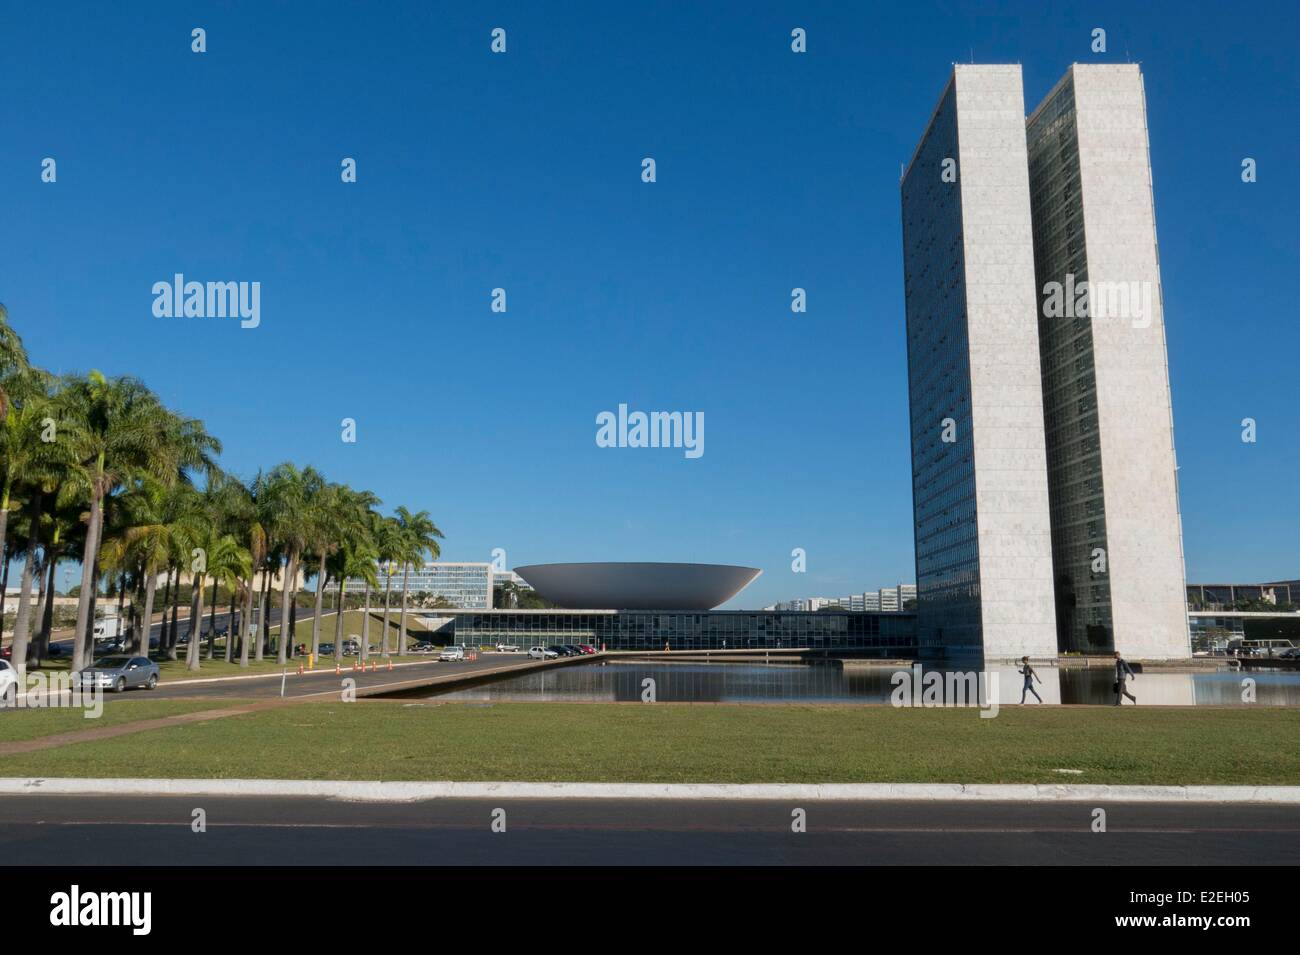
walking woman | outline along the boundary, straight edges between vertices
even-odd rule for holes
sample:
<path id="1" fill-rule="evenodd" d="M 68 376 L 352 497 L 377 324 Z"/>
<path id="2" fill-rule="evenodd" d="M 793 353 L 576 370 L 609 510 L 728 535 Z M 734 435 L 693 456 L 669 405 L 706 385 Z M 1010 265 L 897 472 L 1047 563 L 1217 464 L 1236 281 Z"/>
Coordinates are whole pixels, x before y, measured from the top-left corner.
<path id="1" fill-rule="evenodd" d="M 1028 655 L 1022 658 L 1022 668 L 1018 671 L 1024 676 L 1024 681 L 1022 691 L 1021 704 L 1025 704 L 1026 693 L 1032 693 L 1040 704 L 1043 702 L 1040 696 L 1033 686 L 1033 681 L 1036 680 L 1041 684 L 1042 682 L 1030 664 Z"/>

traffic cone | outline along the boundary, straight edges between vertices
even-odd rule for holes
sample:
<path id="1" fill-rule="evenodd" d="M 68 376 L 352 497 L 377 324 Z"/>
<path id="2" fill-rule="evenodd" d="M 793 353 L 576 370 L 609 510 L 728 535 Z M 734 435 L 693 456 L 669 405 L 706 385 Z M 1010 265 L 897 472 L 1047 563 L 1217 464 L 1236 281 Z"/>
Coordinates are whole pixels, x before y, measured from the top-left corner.
<path id="1" fill-rule="evenodd" d="M 337 660 L 336 662 L 335 668 L 336 672 L 336 675 L 341 675 L 341 669 L 339 664 Z"/>

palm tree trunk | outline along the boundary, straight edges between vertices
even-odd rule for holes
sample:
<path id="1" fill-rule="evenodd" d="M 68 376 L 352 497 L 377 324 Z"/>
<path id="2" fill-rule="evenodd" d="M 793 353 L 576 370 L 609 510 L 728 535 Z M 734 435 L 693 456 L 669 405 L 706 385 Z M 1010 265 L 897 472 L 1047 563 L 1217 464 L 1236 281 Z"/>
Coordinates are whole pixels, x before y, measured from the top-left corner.
<path id="1" fill-rule="evenodd" d="M 297 557 L 291 552 L 286 559 L 285 575 L 282 587 L 280 630 L 277 652 L 277 659 L 280 664 L 286 664 L 288 659 L 288 650 L 291 637 L 289 626 L 289 621 L 292 593 L 292 581 L 296 572 L 295 562 Z"/>
<path id="2" fill-rule="evenodd" d="M 201 631 L 203 604 L 203 575 L 199 574 L 192 579 L 191 615 L 190 620 L 189 641 L 187 649 L 187 670 L 196 671 L 200 669 L 201 661 Z"/>
<path id="3" fill-rule="evenodd" d="M 391 564 L 386 574 L 385 583 L 384 615 L 382 645 L 382 655 L 387 656 L 389 652 L 388 647 L 391 588 Z"/>
<path id="4" fill-rule="evenodd" d="M 48 595 L 46 587 L 47 567 L 51 557 L 51 548 L 47 545 L 42 552 L 42 558 L 37 563 L 35 568 L 37 589 L 37 598 L 32 620 L 32 637 L 29 642 L 28 657 L 30 663 L 33 658 L 40 659 L 39 648 L 41 622 L 44 616 L 44 610 Z"/>
<path id="5" fill-rule="evenodd" d="M 165 587 L 160 626 L 160 634 L 159 647 L 160 651 L 166 651 L 168 646 L 169 632 L 167 614 L 171 596 L 171 569 L 170 565 L 165 568 Z"/>
<path id="6" fill-rule="evenodd" d="M 95 587 L 95 559 L 98 553 L 99 542 L 98 537 L 99 519 L 102 508 L 102 493 L 97 487 L 92 495 L 90 515 L 87 530 L 87 536 L 83 554 L 81 590 L 79 594 L 76 627 L 74 631 L 72 671 L 76 672 L 84 668 L 86 661 L 84 649 L 84 638 L 89 628 L 91 608 L 91 600 Z"/>
<path id="7" fill-rule="evenodd" d="M 342 642 L 344 627 L 344 614 L 341 606 L 336 613 L 335 638 L 335 655 L 336 661 L 341 660 L 342 652 Z M 339 586 L 342 587 L 342 581 Z"/>
<path id="8" fill-rule="evenodd" d="M 210 617 L 209 634 L 207 652 L 207 659 L 211 661 L 215 658 L 216 615 L 218 599 L 218 581 L 214 576 L 210 613 Z"/>
<path id="9" fill-rule="evenodd" d="M 135 654 L 147 656 L 149 652 L 149 645 L 152 626 L 152 615 L 156 589 L 156 572 L 150 573 L 146 567 L 145 578 L 145 589 L 143 622 L 135 642 Z"/>
<path id="10" fill-rule="evenodd" d="M 47 599 L 44 606 L 40 628 L 36 645 L 36 653 L 38 666 L 43 661 L 48 652 L 49 641 L 52 630 L 56 573 L 58 560 L 57 556 L 48 560 L 48 580 L 46 586 Z"/>
<path id="11" fill-rule="evenodd" d="M 406 651 L 406 625 L 408 594 L 409 564 L 404 564 L 401 611 L 399 620 L 397 652 L 399 656 L 404 656 Z"/>
<path id="12" fill-rule="evenodd" d="M 30 517 L 31 523 L 26 556 L 23 567 L 15 626 L 11 647 L 12 651 L 11 662 L 21 675 L 25 672 L 30 630 L 31 608 L 31 593 L 36 555 L 39 545 L 40 519 L 44 494 L 38 488 L 32 496 Z"/>
<path id="13" fill-rule="evenodd" d="M 6 611 L 10 558 L 8 544 L 0 544 L 0 585 L 0 639 L 2 639 L 4 630 L 4 615 Z M 7 512 L 0 513 L 0 519 L 7 519 Z"/>
<path id="14" fill-rule="evenodd" d="M 248 581 L 243 614 L 240 623 L 240 655 L 239 664 L 240 668 L 247 668 L 249 664 L 249 644 L 259 633 L 249 631 L 253 617 L 252 611 L 255 592 L 260 588 L 255 588 L 255 575 L 251 570 Z"/>
<path id="15" fill-rule="evenodd" d="M 370 586 L 367 581 L 365 585 L 362 637 L 360 651 L 361 659 L 363 663 L 368 659 L 369 647 L 370 619 Z"/>
<path id="16" fill-rule="evenodd" d="M 242 641 L 241 627 L 237 627 L 236 612 L 236 588 L 232 582 L 230 595 L 227 634 L 224 657 L 226 663 L 232 662 L 234 643 L 237 637 Z"/>
<path id="17" fill-rule="evenodd" d="M 174 661 L 178 658 L 177 650 L 179 634 L 178 614 L 180 585 L 180 570 L 179 565 L 174 569 L 175 584 L 172 595 L 169 633 L 168 638 L 167 656 L 169 660 Z"/>
<path id="18" fill-rule="evenodd" d="M 102 578 L 98 554 L 95 560 L 93 578 L 94 583 L 90 599 L 89 625 L 84 640 L 84 659 L 89 664 L 93 664 L 95 644 L 93 630 L 93 624 L 96 617 L 99 586 Z"/>
<path id="19" fill-rule="evenodd" d="M 255 661 L 263 661 L 266 645 L 269 639 L 269 627 L 268 608 L 271 583 L 271 575 L 269 567 L 264 567 L 259 607 L 259 625 L 257 635 L 257 641 L 255 649 Z"/>
<path id="20" fill-rule="evenodd" d="M 323 553 L 319 560 L 314 603 L 314 612 L 312 632 L 312 655 L 314 659 L 319 653 L 319 641 L 325 582 L 327 578 L 325 565 L 326 559 Z"/>

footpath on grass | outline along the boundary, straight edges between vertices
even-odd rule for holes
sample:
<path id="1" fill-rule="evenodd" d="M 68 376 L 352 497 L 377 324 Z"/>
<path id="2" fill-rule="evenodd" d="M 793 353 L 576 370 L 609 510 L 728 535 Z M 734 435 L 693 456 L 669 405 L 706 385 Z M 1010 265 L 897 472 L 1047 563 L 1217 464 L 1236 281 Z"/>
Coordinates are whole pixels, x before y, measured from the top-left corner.
<path id="1" fill-rule="evenodd" d="M 184 711 L 157 717 L 96 724 L 89 727 L 25 739 L 0 741 L 0 757 L 29 753 L 75 744 L 96 742 L 124 735 L 246 714 L 289 704 L 294 701 L 276 699 L 214 708 Z M 75 709 L 70 711 L 75 714 L 81 711 Z"/>

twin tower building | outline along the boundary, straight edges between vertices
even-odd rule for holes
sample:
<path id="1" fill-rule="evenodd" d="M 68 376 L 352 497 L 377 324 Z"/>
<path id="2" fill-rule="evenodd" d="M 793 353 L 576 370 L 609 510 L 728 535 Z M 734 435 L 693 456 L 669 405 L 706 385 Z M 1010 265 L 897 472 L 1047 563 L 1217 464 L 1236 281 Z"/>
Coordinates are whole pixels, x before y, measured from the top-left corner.
<path id="1" fill-rule="evenodd" d="M 1019 65 L 956 65 L 901 181 L 919 634 L 922 655 L 998 659 L 1119 651 L 1134 659 L 1178 659 L 1190 654 L 1176 463 L 1142 76 L 1137 65 L 1074 65 L 1026 120 Z"/>

